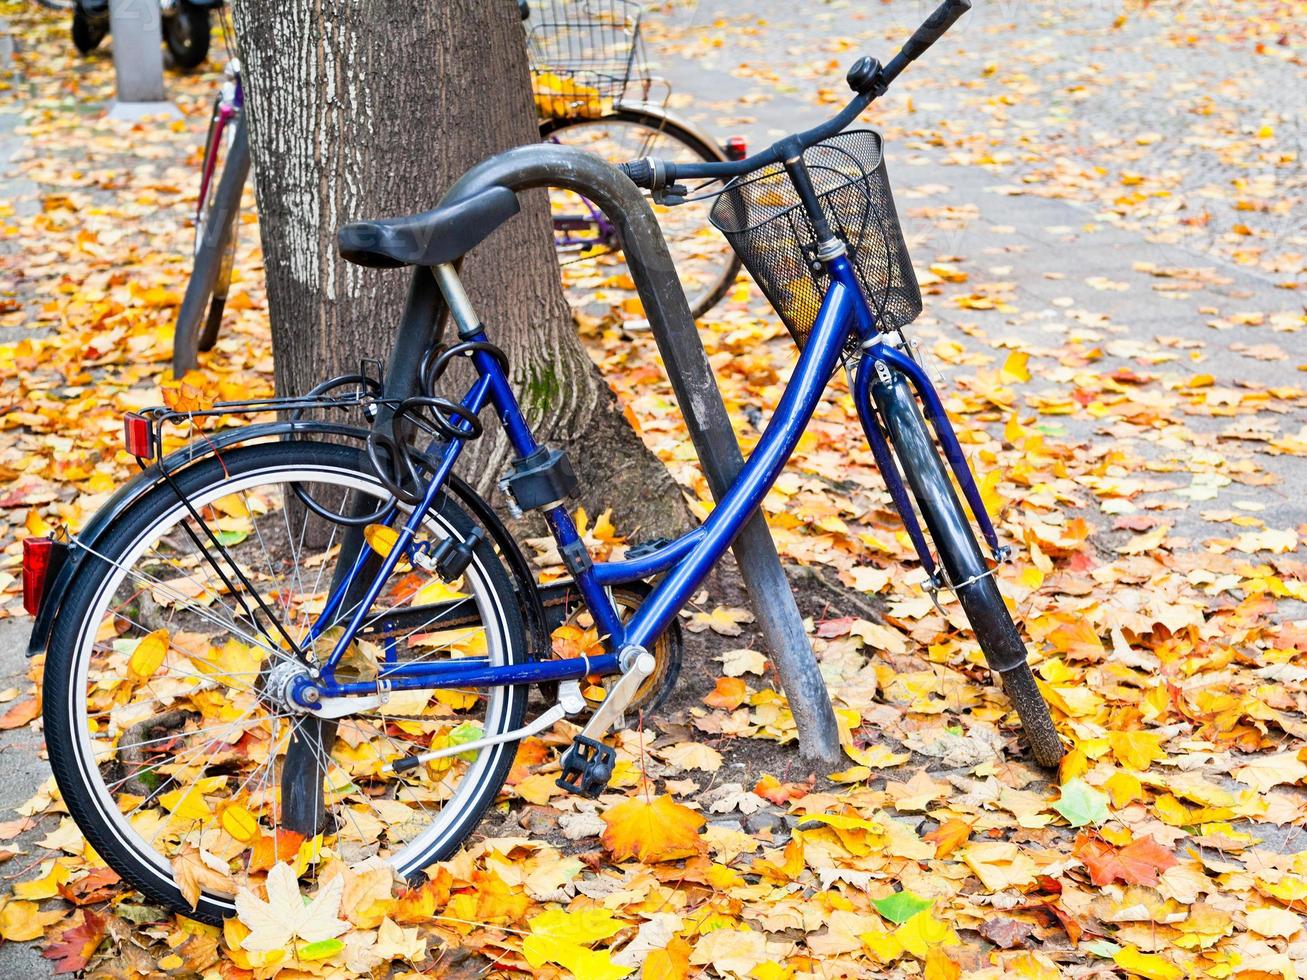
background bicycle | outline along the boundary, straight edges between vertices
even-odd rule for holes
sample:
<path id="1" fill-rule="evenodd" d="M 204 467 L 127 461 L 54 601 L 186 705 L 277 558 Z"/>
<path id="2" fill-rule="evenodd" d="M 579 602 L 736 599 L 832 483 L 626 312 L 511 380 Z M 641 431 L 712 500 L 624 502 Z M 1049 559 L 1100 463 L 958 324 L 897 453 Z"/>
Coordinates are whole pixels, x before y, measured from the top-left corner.
<path id="1" fill-rule="evenodd" d="M 728 159 L 728 153 L 694 125 L 665 109 L 669 87 L 649 74 L 639 34 L 640 6 L 630 0 L 548 0 L 529 6 L 520 4 L 526 23 L 541 137 L 560 144 L 576 146 L 614 163 L 650 155 L 678 161 Z M 241 197 L 250 168 L 239 66 L 224 17 L 223 36 L 229 57 L 228 78 L 215 103 L 203 161 L 195 218 L 196 238 L 194 266 L 174 328 L 174 373 L 179 376 L 196 366 L 198 352 L 211 349 L 220 329 L 236 243 Z M 556 243 L 568 298 L 574 308 L 596 317 L 635 295 L 621 257 L 615 229 L 589 202 L 566 190 L 552 190 L 551 201 Z M 706 227 L 706 208 L 656 209 L 675 264 L 681 275 L 693 315 L 701 316 L 724 295 L 740 270 L 739 259 Z M 733 141 L 730 153 L 743 156 L 743 141 Z"/>
<path id="2" fill-rule="evenodd" d="M 224 0 L 160 0 L 159 5 L 163 38 L 174 65 L 179 69 L 188 70 L 196 68 L 204 62 L 209 52 L 212 10 L 223 6 Z M 78 51 L 85 55 L 98 47 L 110 31 L 109 0 L 74 0 L 65 6 L 73 10 L 70 29 L 73 42 Z M 53 0 L 45 5 L 58 9 L 63 6 Z"/>
<path id="3" fill-rule="evenodd" d="M 714 138 L 666 107 L 672 90 L 666 81 L 652 76 L 640 34 L 641 6 L 632 0 L 535 0 L 530 4 L 527 30 L 535 99 L 544 138 L 591 152 L 615 163 L 651 156 L 681 162 L 738 159 L 746 153 L 742 138 L 720 147 Z M 622 259 L 615 229 L 590 202 L 567 190 L 551 189 L 556 241 L 568 296 L 573 307 L 597 315 L 624 298 L 637 301 Z M 740 270 L 739 260 L 705 224 L 706 208 L 672 209 L 654 206 L 694 316 L 700 317 L 724 296 Z"/>
<path id="4" fill-rule="evenodd" d="M 194 246 L 192 271 L 174 324 L 173 369 L 178 378 L 196 365 L 197 352 L 210 350 L 216 342 L 230 289 L 239 229 L 242 199 L 250 171 L 250 154 L 244 114 L 244 96 L 239 59 L 235 55 L 228 19 L 225 15 L 220 18 L 224 46 L 228 56 L 224 81 L 212 106 L 200 169 L 200 180 L 194 216 Z"/>

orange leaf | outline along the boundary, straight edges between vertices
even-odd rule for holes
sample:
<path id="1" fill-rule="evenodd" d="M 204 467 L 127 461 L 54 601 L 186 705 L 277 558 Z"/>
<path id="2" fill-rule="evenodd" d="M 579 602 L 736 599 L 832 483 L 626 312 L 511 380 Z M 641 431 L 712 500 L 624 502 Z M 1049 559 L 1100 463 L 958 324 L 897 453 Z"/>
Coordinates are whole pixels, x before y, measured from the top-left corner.
<path id="1" fill-rule="evenodd" d="M 34 698 L 27 698 L 11 706 L 0 719 L 0 730 L 8 730 L 21 727 L 32 721 L 40 711 L 38 703 Z"/>
<path id="2" fill-rule="evenodd" d="M 941 948 L 933 947 L 928 952 L 925 963 L 924 972 L 924 980 L 957 980 L 961 975 L 961 967 L 949 958 Z"/>
<path id="3" fill-rule="evenodd" d="M 50 942 L 41 953 L 45 958 L 56 961 L 55 973 L 71 973 L 83 970 L 105 936 L 105 918 L 88 909 L 82 912 L 82 921 L 77 925 L 65 929 L 56 941 Z"/>
<path id="4" fill-rule="evenodd" d="M 617 861 L 634 858 L 642 862 L 654 862 L 694 856 L 703 852 L 706 847 L 699 833 L 706 821 L 702 815 L 677 803 L 669 796 L 663 795 L 649 804 L 640 799 L 629 799 L 609 809 L 602 817 L 607 826 L 601 838 L 602 843 Z"/>
<path id="5" fill-rule="evenodd" d="M 453 878 L 449 871 L 442 866 L 419 887 L 411 889 L 398 896 L 390 915 L 396 923 L 429 923 L 436 914 L 437 909 L 443 909 L 449 900 Z"/>
<path id="6" fill-rule="evenodd" d="M 280 861 L 293 862 L 304 839 L 302 835 L 294 831 L 279 829 L 275 836 L 267 835 L 260 837 L 251 848 L 250 871 L 264 871 L 269 870 Z"/>
<path id="7" fill-rule="evenodd" d="M 1118 879 L 1128 884 L 1156 885 L 1160 873 L 1178 863 L 1172 853 L 1149 836 L 1134 841 L 1120 850 L 1092 835 L 1081 835 L 1074 846 L 1074 853 L 1084 862 L 1094 884 L 1101 886 Z"/>
<path id="8" fill-rule="evenodd" d="M 773 776 L 764 774 L 758 781 L 753 790 L 755 794 L 762 797 L 775 804 L 780 805 L 793 800 L 801 799 L 809 793 L 815 783 L 815 777 L 813 783 L 782 783 Z"/>
<path id="9" fill-rule="evenodd" d="M 741 704 L 747 696 L 748 692 L 744 681 L 740 678 L 718 677 L 714 690 L 703 698 L 704 703 L 710 706 L 733 710 Z"/>
<path id="10" fill-rule="evenodd" d="M 687 941 L 678 936 L 673 938 L 665 948 L 651 950 L 644 959 L 641 976 L 645 980 L 685 980 L 690 974 L 689 956 L 692 950 Z"/>
<path id="11" fill-rule="evenodd" d="M 950 818 L 933 831 L 925 835 L 922 839 L 936 844 L 935 859 L 942 859 L 955 850 L 968 839 L 972 828 L 971 824 L 958 818 Z"/>

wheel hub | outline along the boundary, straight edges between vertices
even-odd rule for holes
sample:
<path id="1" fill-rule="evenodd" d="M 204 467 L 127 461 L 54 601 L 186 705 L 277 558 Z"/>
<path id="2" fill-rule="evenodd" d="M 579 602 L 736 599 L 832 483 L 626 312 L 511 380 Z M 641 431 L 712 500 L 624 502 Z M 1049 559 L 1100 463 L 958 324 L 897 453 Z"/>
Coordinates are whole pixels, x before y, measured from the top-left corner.
<path id="1" fill-rule="evenodd" d="M 266 673 L 260 692 L 261 700 L 276 712 L 287 711 L 302 713 L 307 713 L 310 709 L 298 701 L 294 696 L 295 689 L 305 683 L 312 684 L 311 676 L 308 668 L 303 664 L 292 661 L 281 661 Z"/>

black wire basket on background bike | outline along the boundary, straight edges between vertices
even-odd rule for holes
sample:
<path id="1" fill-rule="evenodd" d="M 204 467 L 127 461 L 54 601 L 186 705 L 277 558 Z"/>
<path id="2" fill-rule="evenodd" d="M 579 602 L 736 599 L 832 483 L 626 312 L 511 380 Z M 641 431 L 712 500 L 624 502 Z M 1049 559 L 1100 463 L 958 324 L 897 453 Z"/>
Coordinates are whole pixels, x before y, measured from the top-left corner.
<path id="1" fill-rule="evenodd" d="M 862 288 L 882 332 L 898 329 L 913 321 L 922 311 L 921 294 L 901 230 L 884 163 L 882 136 L 873 130 L 849 130 L 805 149 L 803 158 L 832 229 L 845 243 Z M 825 291 L 823 265 L 816 257 L 816 235 L 790 178 L 779 163 L 730 180 L 709 213 L 712 224 L 722 232 L 780 316 L 799 347 L 803 347 L 813 327 Z"/>
<path id="2" fill-rule="evenodd" d="M 545 118 L 594 118 L 610 112 L 632 83 L 650 81 L 640 39 L 641 6 L 632 0 L 532 0 L 527 40 L 534 96 L 539 114 Z"/>

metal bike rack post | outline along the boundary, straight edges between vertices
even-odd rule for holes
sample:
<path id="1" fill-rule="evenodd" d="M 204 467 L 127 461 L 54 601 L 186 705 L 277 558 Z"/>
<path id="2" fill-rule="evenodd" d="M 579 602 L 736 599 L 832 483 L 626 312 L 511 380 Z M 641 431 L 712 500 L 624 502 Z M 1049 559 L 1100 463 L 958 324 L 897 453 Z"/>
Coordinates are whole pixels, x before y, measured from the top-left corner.
<path id="1" fill-rule="evenodd" d="M 540 187 L 562 187 L 576 192 L 598 206 L 619 231 L 624 254 L 713 496 L 720 500 L 743 466 L 743 458 L 659 225 L 643 194 L 623 174 L 599 158 L 575 148 L 546 143 L 519 147 L 486 159 L 463 175 L 444 197 L 444 203 L 499 185 L 517 192 Z M 756 513 L 732 544 L 756 619 L 777 668 L 798 728 L 801 754 L 810 760 L 834 763 L 842 759 L 835 716 L 789 584 L 762 513 Z"/>
<path id="2" fill-rule="evenodd" d="M 152 115 L 164 115 L 182 119 L 182 113 L 168 99 L 164 88 L 161 20 L 158 0 L 110 0 L 110 26 L 115 73 L 115 100 L 108 115 L 112 119 L 133 120 Z"/>

